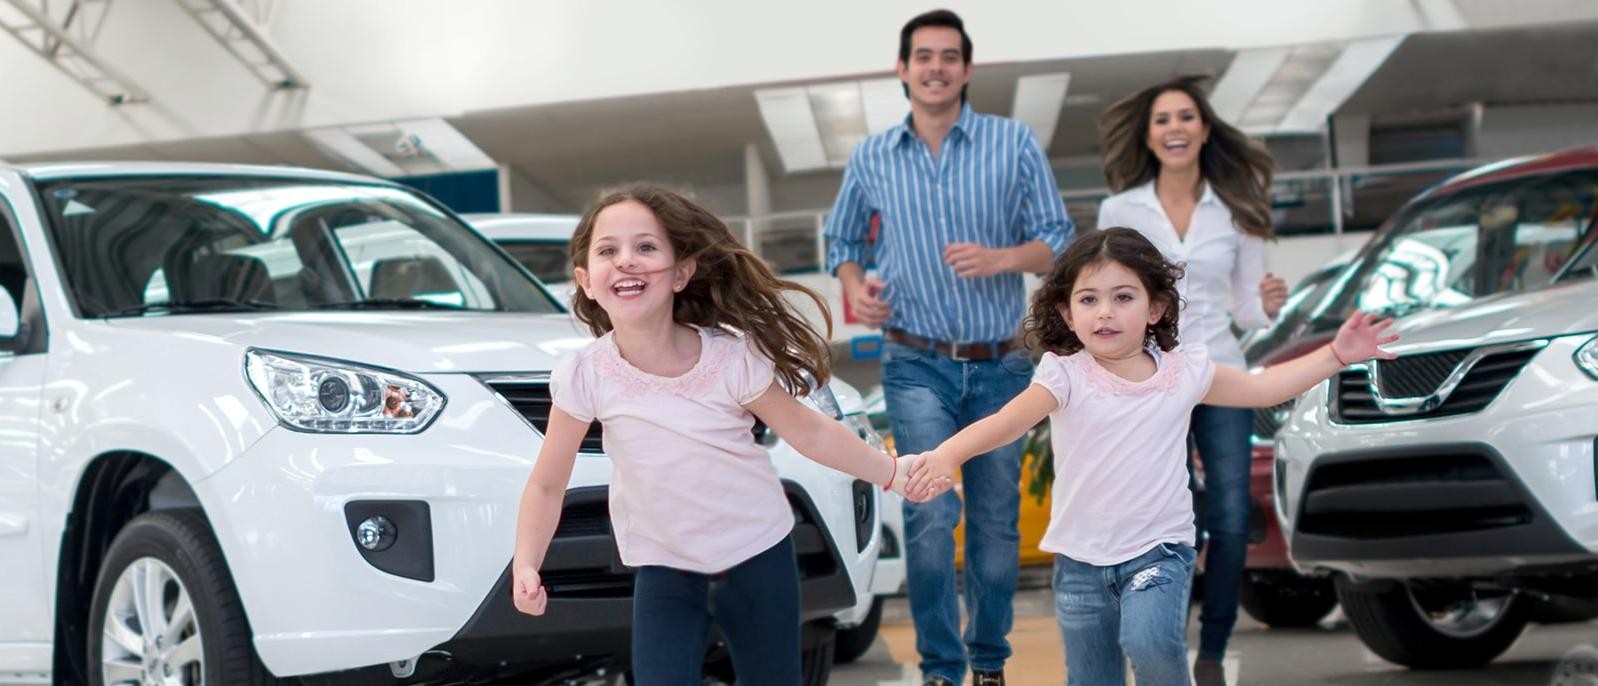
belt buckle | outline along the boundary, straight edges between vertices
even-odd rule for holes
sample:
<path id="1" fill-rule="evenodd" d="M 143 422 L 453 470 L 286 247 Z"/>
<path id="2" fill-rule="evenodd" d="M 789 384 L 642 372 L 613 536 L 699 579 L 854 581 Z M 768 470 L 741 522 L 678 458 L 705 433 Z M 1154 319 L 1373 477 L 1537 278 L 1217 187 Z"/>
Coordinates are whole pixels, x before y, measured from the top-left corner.
<path id="1" fill-rule="evenodd" d="M 953 361 L 964 363 L 974 361 L 970 357 L 960 354 L 960 344 L 953 342 L 949 342 L 947 356 Z"/>

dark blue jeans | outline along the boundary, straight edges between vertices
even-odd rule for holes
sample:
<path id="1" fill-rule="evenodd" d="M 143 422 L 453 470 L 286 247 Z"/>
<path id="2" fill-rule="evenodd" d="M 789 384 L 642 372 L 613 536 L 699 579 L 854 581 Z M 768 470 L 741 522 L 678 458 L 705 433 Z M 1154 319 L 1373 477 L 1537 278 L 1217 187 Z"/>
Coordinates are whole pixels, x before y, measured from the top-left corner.
<path id="1" fill-rule="evenodd" d="M 1126 663 L 1129 658 L 1138 686 L 1189 685 L 1184 629 L 1196 551 L 1190 546 L 1163 542 L 1146 553 L 1118 565 L 1096 566 L 1056 554 L 1053 584 L 1057 616 L 1065 648 L 1069 686 L 1116 686 L 1125 684 Z"/>
<path id="2" fill-rule="evenodd" d="M 1199 657 L 1221 660 L 1237 618 L 1239 592 L 1247 550 L 1250 512 L 1250 439 L 1253 409 L 1198 405 L 1192 413 L 1191 433 L 1204 468 L 1205 482 L 1204 521 L 1199 524 L 1208 534 L 1204 572 Z"/>
<path id="3" fill-rule="evenodd" d="M 1018 515 L 1021 441 L 967 461 L 962 469 L 965 523 L 964 596 L 969 621 L 962 637 L 954 565 L 953 530 L 962 518 L 962 500 L 952 491 L 923 504 L 905 503 L 904 510 L 909 597 L 922 673 L 961 683 L 966 669 L 1000 670 L 1011 653 L 1007 638 L 1013 619 L 1012 602 L 1017 582 L 1019 553 Z M 1015 351 L 996 361 L 960 362 L 930 351 L 886 342 L 883 377 L 886 405 L 899 454 L 919 453 L 936 447 L 958 430 L 997 411 L 1029 385 L 1034 367 L 1025 351 Z"/>
<path id="4" fill-rule="evenodd" d="M 657 566 L 640 567 L 635 580 L 631 683 L 638 686 L 699 684 L 712 621 L 721 627 L 740 684 L 801 684 L 799 580 L 794 546 L 791 537 L 725 572 L 708 575 Z"/>

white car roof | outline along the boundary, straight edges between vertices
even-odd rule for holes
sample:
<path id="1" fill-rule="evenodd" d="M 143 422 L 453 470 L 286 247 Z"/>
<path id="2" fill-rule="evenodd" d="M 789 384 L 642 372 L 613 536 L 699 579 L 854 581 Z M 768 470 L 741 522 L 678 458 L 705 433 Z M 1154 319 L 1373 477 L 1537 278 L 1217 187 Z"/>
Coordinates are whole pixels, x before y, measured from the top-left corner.
<path id="1" fill-rule="evenodd" d="M 486 238 L 496 241 L 513 241 L 517 240 L 532 241 L 569 242 L 580 219 L 579 215 L 474 213 L 461 215 L 463 219 Z"/>

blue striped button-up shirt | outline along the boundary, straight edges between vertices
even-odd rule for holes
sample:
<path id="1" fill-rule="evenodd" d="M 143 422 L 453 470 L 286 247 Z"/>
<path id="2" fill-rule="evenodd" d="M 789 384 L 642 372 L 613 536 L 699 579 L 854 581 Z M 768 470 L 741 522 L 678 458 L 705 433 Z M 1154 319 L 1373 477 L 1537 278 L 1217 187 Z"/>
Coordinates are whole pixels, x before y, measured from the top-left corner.
<path id="1" fill-rule="evenodd" d="M 843 262 L 863 263 L 872 213 L 881 215 L 875 258 L 891 311 L 885 327 L 902 329 L 925 338 L 959 343 L 1009 340 L 1017 333 L 1025 308 L 1022 274 L 1009 273 L 977 278 L 960 278 L 943 259 L 944 248 L 951 243 L 974 243 L 991 248 L 1010 247 L 1037 240 L 1045 242 L 1057 256 L 1075 234 L 1051 169 L 1035 137 L 1024 124 L 1005 118 L 975 113 L 966 104 L 936 159 L 906 122 L 862 142 L 853 152 L 825 231 L 829 244 L 827 267 L 833 274 Z"/>

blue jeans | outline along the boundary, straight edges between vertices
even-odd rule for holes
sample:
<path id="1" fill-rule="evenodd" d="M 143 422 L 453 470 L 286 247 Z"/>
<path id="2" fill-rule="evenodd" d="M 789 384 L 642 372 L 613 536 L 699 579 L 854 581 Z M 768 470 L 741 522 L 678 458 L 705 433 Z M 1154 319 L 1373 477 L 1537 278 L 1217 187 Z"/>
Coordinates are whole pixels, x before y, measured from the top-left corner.
<path id="1" fill-rule="evenodd" d="M 1203 465 L 1205 474 L 1204 521 L 1198 523 L 1208 534 L 1203 583 L 1199 657 L 1220 660 L 1224 655 L 1228 640 L 1237 619 L 1239 591 L 1247 552 L 1250 512 L 1250 439 L 1253 409 L 1198 405 L 1192 413 L 1191 433 Z"/>
<path id="2" fill-rule="evenodd" d="M 1125 685 L 1126 662 L 1129 657 L 1138 686 L 1190 685 L 1186 658 L 1185 633 L 1188 600 L 1196 551 L 1187 545 L 1163 543 L 1128 562 L 1109 566 L 1094 566 L 1057 554 L 1053 582 L 1057 617 L 1064 642 L 1068 685 L 1110 686 Z"/>
<path id="3" fill-rule="evenodd" d="M 799 576 L 792 537 L 720 574 L 702 574 L 659 566 L 644 566 L 637 572 L 634 595 L 632 661 L 633 684 L 640 686 L 699 684 L 711 622 L 721 627 L 740 684 L 801 684 Z"/>
<path id="4" fill-rule="evenodd" d="M 1013 619 L 1012 602 L 1017 582 L 1019 554 L 1018 518 L 1021 441 L 966 461 L 962 469 L 965 521 L 964 598 L 969 621 L 962 637 L 960 630 L 960 607 L 956 592 L 953 530 L 962 518 L 962 500 L 952 490 L 922 505 L 905 502 L 904 511 L 909 598 L 922 674 L 961 683 L 966 669 L 1000 670 L 1011 653 L 1007 638 Z M 1030 384 L 1033 366 L 1027 352 L 1019 350 L 993 361 L 961 362 L 933 352 L 889 342 L 885 343 L 883 379 L 886 404 L 897 450 L 903 455 L 933 449 L 960 429 L 999 410 Z"/>

